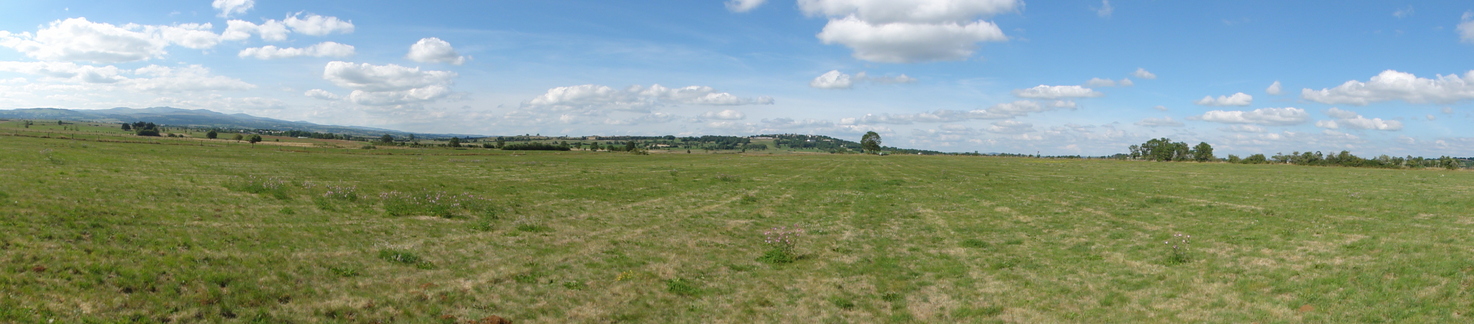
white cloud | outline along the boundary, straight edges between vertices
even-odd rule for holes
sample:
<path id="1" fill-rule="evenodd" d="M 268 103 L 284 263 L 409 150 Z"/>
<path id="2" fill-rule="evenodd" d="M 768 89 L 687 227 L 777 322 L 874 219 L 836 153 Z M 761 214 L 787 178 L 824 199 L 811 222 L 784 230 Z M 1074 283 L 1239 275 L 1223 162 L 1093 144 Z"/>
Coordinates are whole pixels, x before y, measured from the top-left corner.
<path id="1" fill-rule="evenodd" d="M 160 34 L 164 26 L 154 26 L 126 25 L 121 27 L 106 23 L 93 23 L 84 18 L 71 18 L 66 20 L 54 21 L 34 34 L 27 32 L 18 33 L 0 32 L 0 46 L 10 47 L 32 58 L 47 61 L 88 61 L 98 63 L 114 63 L 140 61 L 161 57 L 166 53 L 165 48 L 171 43 Z M 202 27 L 208 30 L 209 24 L 203 25 L 187 25 L 170 29 L 172 39 L 196 46 L 204 45 L 194 41 L 192 32 Z"/>
<path id="2" fill-rule="evenodd" d="M 1263 108 L 1250 111 L 1224 111 L 1220 110 L 1210 111 L 1200 116 L 1189 118 L 1203 121 L 1238 124 L 1273 125 L 1294 125 L 1306 122 L 1309 118 L 1309 114 L 1303 109 L 1291 107 L 1284 108 Z"/>
<path id="3" fill-rule="evenodd" d="M 1110 4 L 1109 0 L 1102 0 L 1102 6 L 1095 10 L 1098 16 L 1104 18 L 1108 18 L 1112 16 L 1114 9 L 1112 5 Z"/>
<path id="4" fill-rule="evenodd" d="M 1461 42 L 1474 43 L 1474 11 L 1469 11 L 1462 16 L 1461 23 L 1457 25 L 1457 31 L 1460 33 Z"/>
<path id="5" fill-rule="evenodd" d="M 903 74 L 898 76 L 871 76 L 863 71 L 858 73 L 853 76 L 841 72 L 837 70 L 832 70 L 817 77 L 810 82 L 811 87 L 823 89 L 849 89 L 855 84 L 861 82 L 866 82 L 882 84 L 907 83 L 911 83 L 916 81 L 916 79 Z"/>
<path id="6" fill-rule="evenodd" d="M 1397 131 L 1403 128 L 1402 122 L 1395 120 L 1384 120 L 1380 118 L 1374 118 L 1368 119 L 1354 112 L 1340 109 L 1332 107 L 1325 113 L 1336 120 L 1329 120 L 1317 121 L 1316 126 L 1329 129 L 1337 129 L 1343 127 L 1350 129 Z"/>
<path id="7" fill-rule="evenodd" d="M 151 65 L 131 70 L 108 66 L 79 65 L 71 62 L 10 62 L 0 61 L 0 72 L 9 72 L 43 76 L 43 78 L 28 85 L 28 89 L 35 91 L 59 91 L 77 93 L 89 93 L 114 91 L 127 92 L 172 93 L 203 91 L 238 90 L 250 90 L 256 86 L 237 79 L 211 74 L 210 70 L 200 65 L 193 65 L 174 67 Z"/>
<path id="8" fill-rule="evenodd" d="M 1124 78 L 1119 81 L 1107 79 L 1099 78 L 1092 78 L 1086 82 L 1086 85 L 1092 87 L 1110 87 L 1121 86 L 1126 87 L 1133 86 L 1134 82 L 1128 78 Z"/>
<path id="9" fill-rule="evenodd" d="M 1032 124 L 1018 121 L 1016 120 L 1005 120 L 1001 121 L 995 122 L 984 130 L 992 133 L 1005 134 L 1020 134 L 1034 131 Z"/>
<path id="10" fill-rule="evenodd" d="M 1136 126 L 1153 127 L 1181 127 L 1185 125 L 1180 121 L 1175 120 L 1170 117 L 1165 117 L 1161 118 L 1147 118 L 1135 123 Z"/>
<path id="11" fill-rule="evenodd" d="M 1302 89 L 1302 95 L 1304 99 L 1327 104 L 1341 104 L 1366 105 L 1371 103 L 1398 100 L 1416 104 L 1427 103 L 1452 103 L 1465 100 L 1474 99 L 1474 71 L 1469 71 L 1462 78 L 1458 75 L 1438 75 L 1435 79 L 1420 78 L 1410 73 L 1386 70 L 1366 82 L 1352 80 L 1334 88 L 1318 90 Z"/>
<path id="12" fill-rule="evenodd" d="M 1161 111 L 1166 111 L 1170 110 L 1166 107 L 1162 105 L 1157 105 L 1159 106 L 1154 106 L 1153 109 Z"/>
<path id="13" fill-rule="evenodd" d="M 241 20 L 228 20 L 226 29 L 221 35 L 222 40 L 237 41 L 249 39 L 252 34 L 256 34 L 263 40 L 276 42 L 286 40 L 290 32 L 287 26 L 279 20 L 267 20 L 261 24 L 257 24 Z"/>
<path id="14" fill-rule="evenodd" d="M 1352 111 L 1342 110 L 1334 107 L 1324 112 L 1329 116 L 1336 119 L 1343 119 L 1354 118 L 1360 115 Z"/>
<path id="15" fill-rule="evenodd" d="M 1443 107 L 1441 110 L 1442 113 L 1447 114 L 1453 114 L 1454 112 L 1452 108 L 1450 107 Z"/>
<path id="16" fill-rule="evenodd" d="M 263 60 L 306 56 L 317 57 L 345 57 L 354 55 L 355 49 L 353 46 L 334 42 L 324 42 L 305 48 L 279 48 L 275 46 L 268 45 L 268 46 L 244 49 L 238 53 L 238 57 L 245 58 L 249 57 Z"/>
<path id="17" fill-rule="evenodd" d="M 971 56 L 977 47 L 976 43 L 987 41 L 1002 41 L 1008 39 L 995 24 L 985 21 L 977 21 L 965 24 L 950 22 L 933 24 L 900 22 L 883 24 L 875 24 L 852 17 L 832 19 L 817 36 L 824 44 L 843 44 L 854 50 L 853 56 L 858 59 L 869 61 L 891 63 L 905 63 L 929 61 L 944 61 L 963 60 Z"/>
<path id="18" fill-rule="evenodd" d="M 435 37 L 423 38 L 411 46 L 406 58 L 417 62 L 434 63 L 443 63 L 455 65 L 462 65 L 469 57 L 461 55 L 454 50 L 450 43 Z"/>
<path id="19" fill-rule="evenodd" d="M 711 119 L 728 120 L 740 120 L 745 119 L 746 115 L 741 112 L 734 110 L 727 109 L 729 110 L 713 111 L 703 114 L 703 117 Z"/>
<path id="20" fill-rule="evenodd" d="M 1075 98 L 1098 97 L 1103 96 L 1103 93 L 1097 92 L 1092 89 L 1076 85 L 1064 86 L 1056 86 L 1040 85 L 1035 87 L 1026 89 L 1017 89 L 1013 91 L 1014 95 L 1022 98 L 1041 99 Z"/>
<path id="21" fill-rule="evenodd" d="M 1429 114 L 1425 116 L 1426 120 L 1431 121 L 1433 121 L 1437 119 L 1437 117 L 1431 114 Z"/>
<path id="22" fill-rule="evenodd" d="M 727 9 L 732 12 L 742 13 L 750 11 L 762 5 L 767 0 L 730 0 L 725 3 Z"/>
<path id="23" fill-rule="evenodd" d="M 1266 88 L 1265 93 L 1272 95 L 1278 95 L 1282 94 L 1282 86 L 1280 81 L 1274 81 L 1270 86 Z"/>
<path id="24" fill-rule="evenodd" d="M 1050 103 L 1042 103 L 1034 101 L 1022 100 L 1013 102 L 997 104 L 988 108 L 969 111 L 949 110 L 939 110 L 929 113 L 905 114 L 870 114 L 857 118 L 842 118 L 839 124 L 846 125 L 877 124 L 901 124 L 924 123 L 953 122 L 982 119 L 1007 119 L 1027 115 L 1033 113 L 1064 109 L 1074 109 L 1078 107 L 1073 101 L 1057 101 Z"/>
<path id="25" fill-rule="evenodd" d="M 1155 74 L 1148 71 L 1143 68 L 1138 68 L 1133 74 L 1135 77 L 1143 79 L 1156 79 L 1157 77 Z"/>
<path id="26" fill-rule="evenodd" d="M 837 70 L 832 70 L 817 77 L 810 82 L 811 87 L 823 89 L 848 89 L 852 87 L 853 83 L 850 75 L 841 72 Z"/>
<path id="27" fill-rule="evenodd" d="M 449 71 L 422 71 L 418 68 L 410 68 L 392 64 L 378 65 L 333 61 L 325 65 L 323 77 L 337 86 L 353 90 L 347 97 L 348 101 L 363 105 L 373 106 L 396 105 L 432 101 L 451 94 L 449 87 L 457 74 Z"/>
<path id="28" fill-rule="evenodd" d="M 1267 132 L 1267 129 L 1263 127 L 1251 125 L 1233 125 L 1228 127 L 1220 128 L 1220 130 L 1232 132 L 1249 133 L 1263 133 Z"/>
<path id="29" fill-rule="evenodd" d="M 971 56 L 980 42 L 1008 40 L 993 22 L 974 19 L 1015 11 L 1023 4 L 1017 0 L 893 0 L 887 1 L 865 0 L 799 0 L 798 5 L 807 15 L 829 17 L 829 22 L 817 36 L 824 44 L 842 44 L 854 50 L 853 56 L 858 59 L 877 62 L 900 63 L 932 61 L 964 60 Z"/>
<path id="30" fill-rule="evenodd" d="M 342 98 L 342 97 L 338 95 L 322 89 L 311 89 L 304 93 L 306 96 L 318 99 L 327 100 L 338 100 Z"/>
<path id="31" fill-rule="evenodd" d="M 619 89 L 598 85 L 583 85 L 552 88 L 544 94 L 523 103 L 524 108 L 532 108 L 555 111 L 581 111 L 593 113 L 607 110 L 637 112 L 648 112 L 652 107 L 686 105 L 731 106 L 740 105 L 766 105 L 774 103 L 771 97 L 741 98 L 730 93 L 718 92 L 711 87 L 699 86 L 691 86 L 680 88 L 667 88 L 657 84 L 649 87 L 634 86 L 624 89 Z"/>
<path id="32" fill-rule="evenodd" d="M 1216 99 L 1211 96 L 1207 96 L 1195 102 L 1197 105 L 1212 106 L 1246 106 L 1251 105 L 1253 96 L 1240 92 L 1227 96 L 1220 96 Z"/>
<path id="33" fill-rule="evenodd" d="M 1393 12 L 1393 16 L 1397 18 L 1405 18 L 1413 15 L 1415 11 L 1412 6 L 1407 6 L 1409 7 L 1399 9 Z"/>
<path id="34" fill-rule="evenodd" d="M 224 18 L 234 14 L 243 14 L 249 11 L 254 5 L 254 0 L 214 0 L 212 3 L 212 7 L 220 11 L 218 16 Z"/>
<path id="35" fill-rule="evenodd" d="M 340 33 L 345 34 L 352 33 L 355 28 L 351 21 L 344 21 L 336 17 L 324 16 L 313 14 L 308 14 L 305 18 L 301 18 L 301 12 L 287 17 L 283 22 L 287 26 L 291 28 L 294 32 L 314 36 L 324 36 L 333 33 Z"/>

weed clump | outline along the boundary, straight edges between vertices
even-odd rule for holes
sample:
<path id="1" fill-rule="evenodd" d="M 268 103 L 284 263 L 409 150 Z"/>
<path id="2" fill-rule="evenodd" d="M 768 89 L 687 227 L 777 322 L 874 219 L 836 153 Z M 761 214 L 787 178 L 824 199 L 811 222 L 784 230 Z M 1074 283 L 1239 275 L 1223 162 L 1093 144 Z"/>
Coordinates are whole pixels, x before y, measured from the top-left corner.
<path id="1" fill-rule="evenodd" d="M 764 232 L 765 238 L 765 244 L 769 245 L 770 249 L 763 254 L 758 260 L 759 261 L 771 264 L 784 264 L 791 263 L 797 260 L 796 246 L 804 230 L 796 225 L 791 228 L 784 226 L 776 227 Z"/>
<path id="2" fill-rule="evenodd" d="M 468 193 L 454 194 L 449 194 L 442 192 L 415 194 L 409 194 L 393 191 L 381 193 L 379 197 L 385 211 L 391 216 L 426 215 L 447 218 L 453 218 L 465 214 L 488 213 L 493 207 L 491 200 Z"/>
<path id="3" fill-rule="evenodd" d="M 1173 265 L 1187 263 L 1192 261 L 1191 256 L 1188 252 L 1188 247 L 1190 243 L 1191 236 L 1179 233 L 1173 235 L 1172 239 L 1168 241 L 1164 241 L 1165 245 L 1172 246 L 1166 258 L 1166 262 Z"/>
<path id="4" fill-rule="evenodd" d="M 684 296 L 695 296 L 700 294 L 701 290 L 690 281 L 682 278 L 677 278 L 675 279 L 667 280 L 666 283 L 668 291 L 674 294 Z"/>
<path id="5" fill-rule="evenodd" d="M 290 199 L 287 182 L 274 177 L 258 177 L 253 175 L 243 178 L 237 178 L 227 183 L 226 187 L 232 190 L 254 194 L 271 196 L 278 199 L 285 200 Z"/>
<path id="6" fill-rule="evenodd" d="M 379 251 L 378 256 L 379 258 L 392 263 L 415 266 L 416 268 L 423 269 L 432 269 L 435 267 L 433 263 L 422 259 L 416 255 L 408 251 L 389 249 L 384 249 Z"/>

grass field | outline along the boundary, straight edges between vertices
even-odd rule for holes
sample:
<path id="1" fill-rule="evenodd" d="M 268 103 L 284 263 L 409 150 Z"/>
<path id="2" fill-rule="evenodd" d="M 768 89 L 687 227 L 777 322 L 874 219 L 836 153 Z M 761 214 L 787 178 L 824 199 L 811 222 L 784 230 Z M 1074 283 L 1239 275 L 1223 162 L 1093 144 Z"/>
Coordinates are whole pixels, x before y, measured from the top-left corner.
<path id="1" fill-rule="evenodd" d="M 12 136 L 40 132 L 4 129 L 0 142 L 0 322 L 142 322 L 453 323 L 497 315 L 518 323 L 551 322 L 1465 322 L 1474 310 L 1474 256 L 1469 235 L 1474 228 L 1474 172 L 974 157 L 783 154 L 624 154 L 620 153 L 322 149 L 306 150 L 188 139 L 152 139 L 152 144 Z M 803 227 L 792 262 L 772 262 L 763 233 L 775 226 Z M 1183 258 L 1174 258 L 1168 242 L 1177 232 L 1193 236 Z M 112 139 L 102 131 L 74 138 Z"/>

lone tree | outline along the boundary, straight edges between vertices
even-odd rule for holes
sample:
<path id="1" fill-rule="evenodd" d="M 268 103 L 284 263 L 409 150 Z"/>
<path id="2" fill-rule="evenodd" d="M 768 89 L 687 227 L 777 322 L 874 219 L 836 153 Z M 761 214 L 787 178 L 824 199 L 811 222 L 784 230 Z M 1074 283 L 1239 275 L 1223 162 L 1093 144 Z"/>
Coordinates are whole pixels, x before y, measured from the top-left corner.
<path id="1" fill-rule="evenodd" d="M 506 142 L 506 140 L 502 137 L 497 137 L 495 141 L 495 144 L 496 148 L 501 148 L 505 146 Z"/>
<path id="2" fill-rule="evenodd" d="M 233 136 L 233 140 L 237 141 L 237 142 L 242 140 L 245 137 L 241 134 L 236 134 Z"/>
<path id="3" fill-rule="evenodd" d="M 878 152 L 881 148 L 881 142 L 882 144 L 881 136 L 877 133 L 873 131 L 870 131 L 862 136 L 860 143 L 863 150 L 869 151 L 873 153 Z"/>
<path id="4" fill-rule="evenodd" d="M 1201 142 L 1193 148 L 1191 154 L 1197 162 L 1206 162 L 1216 160 L 1213 154 L 1213 147 L 1205 142 Z"/>
<path id="5" fill-rule="evenodd" d="M 627 141 L 625 147 L 625 151 L 634 151 L 636 148 L 636 143 L 633 141 Z"/>
<path id="6" fill-rule="evenodd" d="M 448 142 L 447 146 L 450 147 L 454 148 L 461 147 L 460 140 L 458 137 L 452 137 Z"/>
<path id="7" fill-rule="evenodd" d="M 128 123 L 122 123 L 121 128 L 122 130 L 126 131 L 130 131 L 132 130 L 132 126 Z"/>
<path id="8" fill-rule="evenodd" d="M 384 134 L 379 138 L 379 142 L 384 143 L 392 143 L 394 140 L 392 136 L 388 134 Z"/>
<path id="9" fill-rule="evenodd" d="M 252 144 L 258 143 L 258 142 L 262 141 L 262 137 L 259 135 L 252 135 L 249 139 L 248 141 Z"/>
<path id="10" fill-rule="evenodd" d="M 209 139 L 215 139 L 218 137 L 218 133 L 214 130 L 210 130 L 210 131 L 206 133 L 206 138 Z"/>

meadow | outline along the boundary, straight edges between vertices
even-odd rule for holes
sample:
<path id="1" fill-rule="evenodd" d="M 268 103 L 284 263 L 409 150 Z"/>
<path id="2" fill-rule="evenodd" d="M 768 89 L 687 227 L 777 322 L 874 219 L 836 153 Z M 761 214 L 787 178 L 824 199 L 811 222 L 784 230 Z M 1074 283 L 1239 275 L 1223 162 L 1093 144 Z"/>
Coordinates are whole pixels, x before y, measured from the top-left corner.
<path id="1" fill-rule="evenodd" d="M 428 149 L 362 149 L 324 145 L 300 148 L 218 140 L 129 137 L 102 127 L 48 134 L 44 128 L 17 129 L 12 121 L 0 133 L 0 322 L 470 323 L 494 315 L 519 323 L 693 322 L 732 323 L 761 322 L 1021 322 L 1465 322 L 1474 310 L 1474 251 L 1470 247 L 1474 218 L 1474 173 L 1455 171 L 949 156 L 763 153 L 743 154 L 650 154 Z M 792 226 L 803 229 L 787 258 L 775 258 L 765 231 Z"/>

